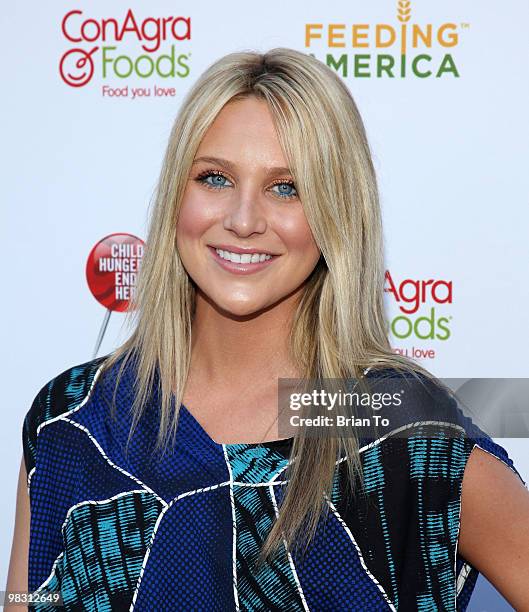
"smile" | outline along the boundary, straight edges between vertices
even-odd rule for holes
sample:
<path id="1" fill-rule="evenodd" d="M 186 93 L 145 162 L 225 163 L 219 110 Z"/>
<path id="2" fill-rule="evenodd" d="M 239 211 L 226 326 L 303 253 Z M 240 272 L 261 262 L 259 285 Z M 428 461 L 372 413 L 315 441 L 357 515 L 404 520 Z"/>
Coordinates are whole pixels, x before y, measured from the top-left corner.
<path id="1" fill-rule="evenodd" d="M 228 251 L 220 249 L 215 249 L 217 254 L 223 259 L 230 261 L 234 263 L 253 264 L 265 261 L 266 260 L 271 259 L 271 255 L 266 254 L 262 253 L 247 253 L 241 254 Z"/>
<path id="2" fill-rule="evenodd" d="M 273 255 L 266 253 L 255 252 L 251 253 L 237 253 L 208 246 L 208 249 L 217 263 L 225 270 L 237 274 L 250 274 L 261 270 L 269 266 L 280 255 Z"/>

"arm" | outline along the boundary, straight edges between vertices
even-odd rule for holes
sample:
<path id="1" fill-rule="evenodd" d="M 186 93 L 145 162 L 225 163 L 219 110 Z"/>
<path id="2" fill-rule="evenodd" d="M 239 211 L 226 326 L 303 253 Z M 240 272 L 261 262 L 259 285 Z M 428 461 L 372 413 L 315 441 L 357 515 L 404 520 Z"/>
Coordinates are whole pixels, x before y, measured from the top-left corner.
<path id="1" fill-rule="evenodd" d="M 529 492 L 515 473 L 500 460 L 478 447 L 474 447 L 466 465 L 462 486 L 461 518 L 458 548 L 458 553 L 485 576 L 518 612 L 529 612 Z"/>
<path id="2" fill-rule="evenodd" d="M 30 523 L 30 507 L 27 486 L 27 478 L 26 469 L 23 457 L 20 466 L 18 483 L 14 532 L 12 544 L 10 561 L 7 580 L 6 591 L 27 591 L 28 587 L 28 561 L 29 545 Z M 3 609 L 7 612 L 11 610 L 21 610 L 21 606 L 15 606 L 8 605 Z"/>

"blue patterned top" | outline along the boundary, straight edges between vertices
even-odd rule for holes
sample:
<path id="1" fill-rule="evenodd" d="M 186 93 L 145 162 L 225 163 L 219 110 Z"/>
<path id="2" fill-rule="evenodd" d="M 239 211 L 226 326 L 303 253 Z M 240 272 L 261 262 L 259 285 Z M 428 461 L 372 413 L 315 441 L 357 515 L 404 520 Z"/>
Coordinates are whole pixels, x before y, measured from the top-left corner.
<path id="1" fill-rule="evenodd" d="M 259 569 L 254 565 L 260 548 L 279 511 L 286 486 L 292 438 L 261 444 L 219 444 L 214 442 L 185 406 L 181 406 L 174 451 L 161 460 L 151 453 L 158 431 L 159 403 L 154 392 L 126 450 L 125 446 L 131 422 L 130 408 L 133 383 L 132 366 L 125 368 L 116 396 L 117 420 L 111 419 L 109 408 L 119 363 L 101 376 L 102 357 L 71 368 L 52 379 L 40 390 L 26 415 L 22 433 L 31 509 L 28 589 L 43 594 L 60 591 L 64 610 L 209 611 L 268 611 L 465 610 L 479 572 L 457 553 L 462 482 L 465 465 L 475 444 L 500 459 L 519 475 L 505 450 L 465 418 L 436 422 L 403 410 L 399 424 L 390 433 L 361 446 L 366 495 L 352 499 L 343 493 L 347 470 L 344 456 L 337 461 L 332 497 L 325 500 L 329 507 L 305 556 L 283 546 L 270 563 Z M 58 610 L 43 602 L 30 606 L 30 610 Z M 418 396 L 415 406 L 425 405 Z M 395 435 L 406 429 L 408 436 Z"/>

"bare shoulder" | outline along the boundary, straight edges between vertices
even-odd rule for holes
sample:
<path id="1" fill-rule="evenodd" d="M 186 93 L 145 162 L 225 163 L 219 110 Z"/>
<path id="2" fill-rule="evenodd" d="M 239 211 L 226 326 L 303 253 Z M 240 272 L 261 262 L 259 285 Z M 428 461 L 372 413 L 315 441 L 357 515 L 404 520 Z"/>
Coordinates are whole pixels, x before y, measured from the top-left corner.
<path id="1" fill-rule="evenodd" d="M 529 586 L 526 579 L 529 574 L 529 491 L 518 475 L 500 459 L 476 445 L 473 449 L 467 462 L 462 483 L 461 516 L 458 549 L 460 555 L 480 571 L 502 594 L 516 610 L 529 610 Z"/>
<path id="2" fill-rule="evenodd" d="M 27 485 L 27 474 L 23 457 L 20 463 L 16 501 L 15 523 L 14 528 L 7 582 L 6 591 L 27 591 L 28 587 L 28 562 L 30 527 L 30 506 Z M 13 606 L 6 606 L 4 610 L 9 611 Z"/>

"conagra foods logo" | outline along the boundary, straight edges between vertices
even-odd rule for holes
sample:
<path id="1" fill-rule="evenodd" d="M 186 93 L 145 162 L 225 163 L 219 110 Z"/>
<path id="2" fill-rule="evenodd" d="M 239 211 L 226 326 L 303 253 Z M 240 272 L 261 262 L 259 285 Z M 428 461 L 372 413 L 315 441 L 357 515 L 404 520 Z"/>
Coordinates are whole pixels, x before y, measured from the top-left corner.
<path id="1" fill-rule="evenodd" d="M 447 304 L 452 304 L 453 298 L 453 288 L 452 281 L 430 279 L 426 280 L 417 280 L 409 278 L 396 282 L 388 269 L 385 274 L 385 292 L 391 295 L 398 306 L 400 313 L 391 320 L 390 327 L 393 336 L 398 339 L 407 339 L 412 337 L 422 340 L 447 340 L 450 336 L 450 325 L 451 316 L 441 316 L 440 310 Z"/>
<path id="2" fill-rule="evenodd" d="M 191 39 L 191 17 L 176 16 L 162 17 L 149 17 L 139 20 L 130 8 L 122 19 L 110 18 L 95 19 L 85 16 L 82 10 L 74 9 L 65 14 L 61 23 L 61 29 L 64 36 L 73 46 L 62 55 L 59 65 L 60 76 L 65 83 L 72 87 L 82 87 L 89 83 L 95 74 L 99 73 L 103 79 L 116 76 L 121 81 L 130 77 L 139 77 L 143 79 L 153 76 L 161 78 L 182 77 L 189 73 L 188 61 L 190 53 L 176 55 L 174 43 Z M 118 52 L 118 45 L 124 42 L 139 42 L 139 54 L 133 56 Z M 162 54 L 162 43 L 167 43 L 164 47 Z"/>

